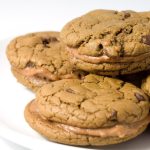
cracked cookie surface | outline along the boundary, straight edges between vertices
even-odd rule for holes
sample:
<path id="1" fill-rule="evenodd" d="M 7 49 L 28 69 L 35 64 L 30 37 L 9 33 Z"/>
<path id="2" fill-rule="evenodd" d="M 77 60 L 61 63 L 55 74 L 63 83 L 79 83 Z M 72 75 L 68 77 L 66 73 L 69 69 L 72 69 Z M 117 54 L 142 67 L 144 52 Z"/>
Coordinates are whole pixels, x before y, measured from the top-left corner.
<path id="1" fill-rule="evenodd" d="M 45 118 L 49 120 L 74 126 L 78 127 L 87 128 L 93 128 L 108 127 L 113 126 L 119 123 L 128 124 L 133 123 L 139 121 L 143 119 L 148 115 L 149 111 L 149 101 L 147 97 L 142 90 L 129 83 L 124 82 L 120 80 L 101 76 L 97 76 L 92 74 L 85 76 L 84 80 L 72 79 L 67 79 L 54 82 L 46 85 L 41 88 L 37 93 L 37 97 L 36 99 L 40 114 Z"/>
<path id="2" fill-rule="evenodd" d="M 97 136 L 85 135 L 68 131 L 61 127 L 62 126 L 58 123 L 52 122 L 44 119 L 40 116 L 39 111 L 37 107 L 36 100 L 32 101 L 26 106 L 24 114 L 25 114 L 25 118 L 29 125 L 35 130 L 43 136 L 49 140 L 52 141 L 65 144 L 74 145 L 80 145 L 84 146 L 89 145 L 96 145 L 94 146 L 104 145 L 115 144 L 123 142 L 131 139 L 137 136 L 143 132 L 146 129 L 147 125 L 148 124 L 146 124 L 139 128 L 137 132 L 133 134 L 123 137 L 117 137 L 111 136 L 113 137 L 103 137 Z"/>
<path id="3" fill-rule="evenodd" d="M 74 70 L 68 60 L 68 55 L 66 51 L 64 50 L 64 46 L 60 41 L 59 36 L 59 32 L 36 32 L 38 33 L 25 34 L 27 35 L 20 36 L 11 41 L 8 46 L 7 51 L 7 56 L 10 62 L 12 67 L 12 71 L 17 79 L 22 83 L 28 87 L 32 89 L 36 89 L 46 83 L 57 80 L 65 78 L 77 78 L 82 76 L 81 72 L 79 71 Z"/>
<path id="4" fill-rule="evenodd" d="M 100 76 L 89 74 L 81 80 L 77 79 L 65 79 L 47 84 L 40 88 L 37 93 L 36 99 L 32 101 L 26 106 L 25 111 L 25 118 L 28 123 L 32 128 L 45 137 L 49 140 L 56 142 L 61 143 L 72 145 L 106 145 L 120 143 L 131 139 L 137 136 L 143 132 L 148 125 L 150 121 L 149 108 L 150 106 L 148 97 L 144 94 L 142 90 L 129 83 L 127 83 L 117 79 Z"/>
<path id="5" fill-rule="evenodd" d="M 134 73 L 140 71 L 149 69 L 150 60 L 149 62 L 150 50 L 150 12 L 143 12 L 139 13 L 131 11 L 122 11 L 122 12 L 107 10 L 95 10 L 75 19 L 67 24 L 61 31 L 61 37 L 66 45 L 69 52 L 70 52 L 71 60 L 75 67 L 91 72 L 93 71 L 102 75 L 109 75 L 113 76 L 114 75 Z M 115 69 L 116 66 L 119 66 L 120 68 Z M 109 66 L 112 66 L 110 70 Z"/>

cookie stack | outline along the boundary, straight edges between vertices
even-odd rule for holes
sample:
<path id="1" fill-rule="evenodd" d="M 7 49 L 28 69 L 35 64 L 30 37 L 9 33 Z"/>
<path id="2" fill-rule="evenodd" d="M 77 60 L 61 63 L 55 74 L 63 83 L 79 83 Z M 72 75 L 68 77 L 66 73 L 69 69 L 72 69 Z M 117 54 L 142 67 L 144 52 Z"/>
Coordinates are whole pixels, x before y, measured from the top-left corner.
<path id="1" fill-rule="evenodd" d="M 150 67 L 150 12 L 143 12 L 123 11 L 121 12 L 109 10 L 95 10 L 71 21 L 63 28 L 61 32 L 41 32 L 24 35 L 16 38 L 9 43 L 7 50 L 7 55 L 10 62 L 12 72 L 18 81 L 36 93 L 36 98 L 27 105 L 25 109 L 25 118 L 31 127 L 49 140 L 70 145 L 105 145 L 114 144 L 126 141 L 135 137 L 143 132 L 147 127 L 150 122 L 150 117 L 149 113 L 150 105 L 148 94 L 150 97 L 150 87 L 149 89 L 150 78 L 148 75 Z"/>

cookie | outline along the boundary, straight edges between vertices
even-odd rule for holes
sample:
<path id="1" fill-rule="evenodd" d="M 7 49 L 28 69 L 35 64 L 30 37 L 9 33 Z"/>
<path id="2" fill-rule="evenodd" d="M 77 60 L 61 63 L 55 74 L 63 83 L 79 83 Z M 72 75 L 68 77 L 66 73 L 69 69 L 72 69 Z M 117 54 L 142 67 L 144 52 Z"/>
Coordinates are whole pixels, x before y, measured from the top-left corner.
<path id="1" fill-rule="evenodd" d="M 82 75 L 83 71 L 77 71 L 73 69 L 68 60 L 68 55 L 66 51 L 64 49 L 64 45 L 60 42 L 59 37 L 59 32 L 39 32 L 37 33 L 33 33 L 21 36 L 16 38 L 9 43 L 7 50 L 7 56 L 10 62 L 13 74 L 17 78 L 19 82 L 23 84 L 29 88 L 35 91 L 40 87 L 43 85 L 52 81 L 54 81 L 67 78 L 81 78 L 83 74 Z"/>
<path id="2" fill-rule="evenodd" d="M 64 27 L 61 32 L 60 36 L 70 54 L 70 60 L 75 67 L 86 71 L 95 73 L 101 75 L 105 75 L 114 76 L 135 73 L 141 71 L 146 70 L 150 68 L 150 23 L 148 15 L 148 11 L 146 14 L 142 13 L 139 13 L 131 11 L 122 11 L 122 12 L 107 10 L 95 10 L 84 15 L 71 21 L 66 25 Z"/>
<path id="3" fill-rule="evenodd" d="M 75 79 L 65 79 L 47 84 L 38 90 L 35 100 L 28 104 L 25 109 L 25 117 L 30 126 L 49 140 L 61 143 L 72 145 L 106 145 L 124 142 L 135 137 L 144 131 L 149 123 L 150 122 L 149 109 L 150 106 L 148 98 L 143 92 L 142 90 L 129 83 L 124 82 L 120 80 L 101 76 L 93 75 L 92 74 L 85 76 L 83 80 Z"/>

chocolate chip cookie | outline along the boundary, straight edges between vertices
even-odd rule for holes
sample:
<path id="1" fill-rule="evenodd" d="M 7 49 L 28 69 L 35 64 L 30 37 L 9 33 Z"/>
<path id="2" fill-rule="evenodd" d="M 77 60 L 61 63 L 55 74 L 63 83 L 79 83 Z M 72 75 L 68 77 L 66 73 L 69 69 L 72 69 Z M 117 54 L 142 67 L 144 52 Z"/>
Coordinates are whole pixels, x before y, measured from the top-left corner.
<path id="1" fill-rule="evenodd" d="M 128 74 L 135 73 L 141 71 L 146 70 L 150 68 L 150 21 L 149 12 L 144 13 L 144 12 L 139 13 L 131 11 L 122 11 L 122 12 L 107 10 L 95 10 L 75 19 L 70 22 L 62 29 L 61 34 L 61 38 L 66 45 L 66 49 L 70 52 L 70 60 L 76 68 L 102 75 L 109 75 L 111 76 Z"/>
<path id="2" fill-rule="evenodd" d="M 25 109 L 25 117 L 30 126 L 49 140 L 61 143 L 72 145 L 105 145 L 119 143 L 134 138 L 145 130 L 150 121 L 149 110 L 150 105 L 149 102 L 148 97 L 144 94 L 142 90 L 129 83 L 124 82 L 120 80 L 106 77 L 89 74 L 81 80 L 77 79 L 65 79 L 53 82 L 45 85 L 37 91 L 36 99 L 27 105 Z"/>
<path id="3" fill-rule="evenodd" d="M 71 78 L 78 78 L 82 77 L 83 73 L 82 71 L 77 71 L 73 69 L 68 60 L 68 55 L 66 51 L 64 50 L 64 46 L 60 41 L 59 36 L 59 32 L 39 32 L 37 33 L 33 33 L 21 36 L 18 37 L 11 41 L 7 49 L 7 55 L 9 60 L 11 64 L 12 71 L 15 76 L 18 80 L 20 82 L 29 88 L 36 91 L 38 88 L 44 84 L 54 81 L 62 79 Z"/>

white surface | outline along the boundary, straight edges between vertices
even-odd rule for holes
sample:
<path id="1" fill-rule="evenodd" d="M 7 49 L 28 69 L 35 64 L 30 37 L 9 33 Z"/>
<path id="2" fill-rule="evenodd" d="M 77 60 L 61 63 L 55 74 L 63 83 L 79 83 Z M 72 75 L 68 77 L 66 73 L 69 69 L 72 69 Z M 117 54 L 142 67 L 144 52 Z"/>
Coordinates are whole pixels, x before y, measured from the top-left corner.
<path id="1" fill-rule="evenodd" d="M 21 34 L 32 31 L 47 30 L 60 30 L 66 22 L 73 18 L 81 15 L 91 10 L 96 9 L 115 9 L 119 10 L 130 9 L 140 11 L 146 10 L 150 10 L 150 0 L 0 0 L 0 38 L 3 39 L 3 38 Z"/>
<path id="2" fill-rule="evenodd" d="M 66 150 L 85 149 L 83 148 L 75 147 L 71 146 L 67 146 L 50 142 L 49 142 L 43 138 L 30 128 L 27 124 L 24 119 L 23 113 L 25 105 L 31 100 L 34 98 L 34 94 L 18 83 L 17 83 L 15 79 L 12 75 L 10 71 L 10 66 L 6 58 L 5 51 L 6 46 L 9 40 L 3 40 L 5 41 L 0 41 L 0 61 L 1 59 L 0 68 L 0 73 L 1 71 L 0 80 L 0 89 L 1 93 L 0 106 L 0 136 L 11 141 L 15 143 L 23 146 L 27 148 L 38 150 L 45 149 L 55 149 Z M 150 148 L 150 144 L 149 140 L 150 134 L 150 128 L 149 130 L 137 138 L 128 142 L 125 143 L 112 146 L 109 146 L 101 148 L 96 148 L 94 149 L 112 150 L 118 150 L 116 149 L 123 150 L 149 150 Z M 92 149 L 94 148 L 85 148 L 88 149 Z"/>
<path id="3" fill-rule="evenodd" d="M 103 9 L 114 9 L 121 10 L 130 9 L 138 11 L 146 11 L 150 10 L 150 0 L 86 0 L 0 0 L 0 39 L 4 39 L 8 37 L 26 33 L 29 32 L 48 30 L 60 30 L 66 22 L 73 18 L 81 15 L 91 10 L 100 8 Z M 34 97 L 34 95 L 22 86 L 16 82 L 15 78 L 11 75 L 9 65 L 4 53 L 5 53 L 6 42 L 1 40 L 0 43 L 0 89 L 1 93 L 0 106 L 0 135 L 4 138 L 26 147 L 33 149 L 66 149 L 77 149 L 79 148 L 66 146 L 48 142 L 31 129 L 28 126 L 25 122 L 23 116 L 24 105 Z M 150 129 L 145 133 L 136 139 L 131 141 L 124 144 L 120 144 L 116 146 L 109 146 L 102 149 L 109 150 L 146 150 L 150 149 L 150 144 L 149 140 L 150 134 Z M 10 150 L 13 149 L 17 150 L 21 150 L 26 149 L 15 145 L 8 141 L 0 139 L 0 149 Z"/>
<path id="4" fill-rule="evenodd" d="M 0 138 L 0 148 L 3 150 L 28 150 L 28 149 L 16 144 L 4 139 Z"/>

